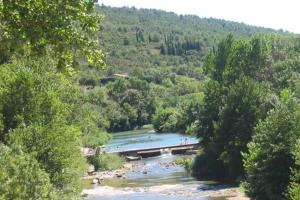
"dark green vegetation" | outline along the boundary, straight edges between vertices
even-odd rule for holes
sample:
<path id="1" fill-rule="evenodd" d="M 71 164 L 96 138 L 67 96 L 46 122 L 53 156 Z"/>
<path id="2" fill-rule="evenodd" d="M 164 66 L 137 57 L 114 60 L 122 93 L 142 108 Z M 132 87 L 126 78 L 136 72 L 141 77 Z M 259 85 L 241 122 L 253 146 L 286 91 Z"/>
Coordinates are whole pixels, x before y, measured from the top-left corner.
<path id="1" fill-rule="evenodd" d="M 193 168 L 193 174 L 200 178 L 214 178 L 232 180 L 244 180 L 243 185 L 248 195 L 253 199 L 263 200 L 270 199 L 299 198 L 299 175 L 298 150 L 295 142 L 300 139 L 299 130 L 299 98 L 300 53 L 299 38 L 287 37 L 276 35 L 258 35 L 245 40 L 236 40 L 230 35 L 219 43 L 217 50 L 207 56 L 204 68 L 209 79 L 204 90 L 204 102 L 197 128 L 203 149 L 200 155 L 196 159 Z"/>
<path id="2" fill-rule="evenodd" d="M 78 199 L 81 192 L 81 178 L 84 173 L 86 162 L 80 150 L 82 146 L 82 138 L 93 135 L 109 138 L 105 133 L 99 134 L 98 120 L 86 118 L 93 114 L 91 110 L 81 107 L 85 100 L 81 96 L 80 89 L 71 76 L 74 67 L 78 66 L 79 61 L 85 58 L 89 62 L 98 67 L 103 67 L 103 55 L 97 48 L 97 40 L 92 40 L 101 18 L 93 14 L 94 2 L 89 0 L 63 1 L 46 0 L 26 1 L 20 0 L 18 1 L 0 1 L 0 129 L 0 199 L 6 200 L 19 199 Z M 94 141 L 86 140 L 85 142 L 99 143 Z"/>
<path id="3" fill-rule="evenodd" d="M 293 97 L 288 89 L 281 92 L 280 100 L 270 112 L 267 118 L 256 126 L 256 133 L 251 141 L 248 145 L 249 153 L 244 155 L 245 160 L 244 164 L 246 172 L 246 180 L 244 184 L 250 195 L 252 197 L 256 199 L 283 199 L 288 185 L 291 180 L 296 182 L 292 182 L 290 194 L 299 199 L 299 165 L 297 168 L 298 160 L 297 155 L 293 155 L 293 153 L 299 154 L 296 144 L 300 137 L 299 126 L 299 103 Z M 295 177 L 291 178 L 293 175 L 290 168 L 295 169 Z"/>
<path id="4" fill-rule="evenodd" d="M 293 154 L 295 161 L 295 166 L 292 170 L 292 176 L 290 184 L 288 190 L 288 197 L 293 200 L 299 200 L 300 198 L 300 177 L 300 140 L 298 139 L 296 143 L 295 147 L 293 150 Z"/>

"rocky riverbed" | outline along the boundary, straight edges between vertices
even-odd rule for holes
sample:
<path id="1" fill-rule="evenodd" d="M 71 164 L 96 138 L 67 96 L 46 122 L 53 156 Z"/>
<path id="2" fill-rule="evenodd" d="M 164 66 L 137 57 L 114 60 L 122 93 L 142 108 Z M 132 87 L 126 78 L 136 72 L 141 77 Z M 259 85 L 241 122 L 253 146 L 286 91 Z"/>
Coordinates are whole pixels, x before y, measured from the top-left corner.
<path id="1" fill-rule="evenodd" d="M 125 179 L 127 176 L 128 171 L 132 170 L 133 166 L 131 163 L 127 163 L 120 169 L 109 171 L 94 171 L 92 166 L 89 167 L 89 170 L 86 176 L 83 177 L 84 180 L 90 180 L 90 183 L 93 184 L 97 185 L 98 184 L 102 184 L 104 181 L 109 180 L 115 178 L 120 178 Z"/>
<path id="2" fill-rule="evenodd" d="M 133 199 L 137 200 L 142 199 L 153 199 L 158 198 L 162 199 L 179 200 L 219 200 L 223 199 L 232 200 L 249 200 L 249 198 L 245 197 L 243 193 L 238 188 L 222 186 L 217 187 L 213 186 L 209 187 L 197 184 L 174 184 L 170 185 L 165 185 L 146 187 L 139 187 L 131 188 L 133 187 L 118 188 L 107 186 L 99 186 L 92 189 L 87 189 L 83 192 L 88 195 L 87 199 L 92 200 L 122 200 Z"/>
<path id="3" fill-rule="evenodd" d="M 195 155 L 174 155 L 167 153 L 160 156 L 134 161 L 127 163 L 122 169 L 111 171 L 97 172 L 89 171 L 89 175 L 84 178 L 94 183 L 82 192 L 86 194 L 86 200 L 156 200 L 158 199 L 169 200 L 248 200 L 238 188 L 229 185 L 225 185 L 221 183 L 195 180 L 181 165 L 176 164 L 176 159 L 189 158 Z M 168 134 L 158 134 L 140 130 L 141 131 L 135 131 L 123 132 L 114 134 L 111 144 L 106 145 L 108 149 L 113 149 L 116 147 L 121 146 L 128 149 L 137 148 L 148 146 L 174 145 L 179 144 L 182 139 L 182 135 L 174 133 Z"/>
<path id="4" fill-rule="evenodd" d="M 183 200 L 187 199 L 200 200 L 209 200 L 214 199 L 222 200 L 226 199 L 231 200 L 249 200 L 238 188 L 211 182 L 203 182 L 194 180 L 182 167 L 176 164 L 174 155 L 169 157 L 145 159 L 147 160 L 126 163 L 122 169 L 111 171 L 96 172 L 84 178 L 92 181 L 90 183 L 94 183 L 92 187 L 83 191 L 88 200 L 117 200 L 128 199 L 143 200 L 160 198 L 174 200 Z"/>

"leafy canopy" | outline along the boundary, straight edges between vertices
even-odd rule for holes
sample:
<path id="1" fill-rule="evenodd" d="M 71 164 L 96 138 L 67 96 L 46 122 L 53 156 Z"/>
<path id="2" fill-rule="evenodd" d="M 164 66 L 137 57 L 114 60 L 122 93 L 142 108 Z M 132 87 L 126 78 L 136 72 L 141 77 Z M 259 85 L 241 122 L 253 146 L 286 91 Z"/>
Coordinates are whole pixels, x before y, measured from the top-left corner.
<path id="1" fill-rule="evenodd" d="M 244 154 L 244 165 L 246 173 L 246 180 L 244 184 L 247 194 L 254 199 L 277 200 L 284 198 L 284 194 L 290 181 L 291 174 L 291 170 L 295 165 L 293 154 L 295 143 L 300 136 L 299 133 L 299 121 L 300 117 L 299 112 L 299 105 L 296 99 L 294 98 L 289 90 L 283 90 L 281 94 L 280 100 L 275 107 L 270 113 L 268 117 L 257 125 L 255 131 L 256 133 L 251 141 L 248 145 L 249 153 Z"/>
<path id="2" fill-rule="evenodd" d="M 84 58 L 89 62 L 99 67 L 104 66 L 104 54 L 97 48 L 98 44 L 98 40 L 95 34 L 98 30 L 99 23 L 103 17 L 93 12 L 95 0 L 70 0 L 66 1 L 48 0 L 10 0 L 6 1 L 0 0 L 0 41 L 1 45 L 0 50 L 0 63 L 6 62 L 14 54 L 40 56 L 50 51 L 52 56 L 57 59 L 57 68 L 64 70 L 71 70 L 70 67 L 78 62 L 78 58 Z"/>
<path id="3" fill-rule="evenodd" d="M 0 199 L 5 199 L 9 200 L 16 199 L 41 200 L 45 200 L 50 199 L 54 200 L 58 198 L 46 172 L 42 169 L 40 167 L 39 163 L 29 154 L 24 153 L 20 148 L 16 147 L 10 148 L 1 144 L 0 145 L 0 164 L 1 168 L 0 173 Z"/>

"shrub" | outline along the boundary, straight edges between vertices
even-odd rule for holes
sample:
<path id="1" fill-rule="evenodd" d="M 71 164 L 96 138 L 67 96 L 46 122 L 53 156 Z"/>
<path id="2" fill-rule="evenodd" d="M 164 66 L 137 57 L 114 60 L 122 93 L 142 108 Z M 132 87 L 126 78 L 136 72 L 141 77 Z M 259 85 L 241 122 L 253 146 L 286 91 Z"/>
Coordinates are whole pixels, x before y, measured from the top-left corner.
<path id="1" fill-rule="evenodd" d="M 259 123 L 256 128 L 256 133 L 251 141 L 248 145 L 249 153 L 244 154 L 244 164 L 246 175 L 246 180 L 244 184 L 246 191 L 250 198 L 258 200 L 279 200 L 284 199 L 285 193 L 289 184 L 291 175 L 291 168 L 294 168 L 295 163 L 293 153 L 295 141 L 299 138 L 299 121 L 300 117 L 298 112 L 299 106 L 289 91 L 285 90 L 282 93 L 280 101 L 265 120 Z M 293 184 L 291 187 L 295 188 Z"/>
<path id="2" fill-rule="evenodd" d="M 117 154 L 109 153 L 105 153 L 101 154 L 96 152 L 96 154 L 92 157 L 91 162 L 94 166 L 96 171 L 101 170 L 114 170 L 122 167 L 125 161 L 125 159 Z"/>
<path id="3" fill-rule="evenodd" d="M 195 159 L 192 168 L 192 175 L 199 179 L 219 179 L 220 177 L 224 177 L 225 173 L 224 166 L 223 162 L 219 159 L 218 158 L 215 153 L 211 152 L 207 152 L 207 150 L 201 152 L 200 153 Z"/>
<path id="4" fill-rule="evenodd" d="M 296 144 L 296 147 L 294 151 L 295 162 L 296 166 L 293 169 L 293 173 L 292 180 L 289 186 L 288 191 L 288 198 L 291 200 L 300 200 L 300 140 L 299 138 Z"/>
<path id="5" fill-rule="evenodd" d="M 0 199 L 22 199 L 51 200 L 58 199 L 55 191 L 51 183 L 47 173 L 42 169 L 36 159 L 29 155 L 21 151 L 20 148 L 12 147 L 14 148 L 9 148 L 3 145 L 0 145 L 0 167 L 1 165 L 0 174 Z"/>
<path id="6" fill-rule="evenodd" d="M 193 163 L 193 159 L 191 158 L 180 158 L 182 159 L 178 159 L 174 162 L 176 162 L 176 164 L 182 165 L 186 170 L 187 172 L 191 172 L 192 170 Z"/>

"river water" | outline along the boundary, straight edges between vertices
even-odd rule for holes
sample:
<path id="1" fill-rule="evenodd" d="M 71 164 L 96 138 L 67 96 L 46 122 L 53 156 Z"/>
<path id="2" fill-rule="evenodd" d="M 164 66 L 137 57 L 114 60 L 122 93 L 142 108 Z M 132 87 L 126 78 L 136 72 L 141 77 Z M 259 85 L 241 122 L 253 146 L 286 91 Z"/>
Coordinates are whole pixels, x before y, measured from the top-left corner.
<path id="1" fill-rule="evenodd" d="M 107 180 L 99 186 L 95 186 L 92 188 L 84 191 L 88 194 L 86 200 L 156 200 L 160 199 L 167 200 L 209 200 L 213 199 L 209 197 L 211 192 L 224 187 L 213 182 L 204 182 L 195 180 L 182 166 L 176 165 L 174 161 L 179 158 L 183 158 L 185 155 L 173 155 L 169 153 L 165 153 L 158 157 L 148 158 L 137 161 L 129 162 L 133 166 L 127 173 L 126 179 L 118 178 Z M 114 133 L 112 141 L 107 145 L 106 150 L 110 152 L 133 149 L 174 145 L 197 142 L 199 140 L 196 137 L 183 135 L 175 133 L 167 133 L 161 134 L 149 132 L 149 130 L 140 130 L 136 131 L 133 131 Z"/>
<path id="2" fill-rule="evenodd" d="M 193 143 L 198 142 L 197 138 L 192 136 L 179 134 L 177 133 L 165 133 L 161 134 L 155 133 L 148 129 L 144 129 L 142 130 L 130 131 L 115 133 L 111 134 L 113 135 L 113 139 L 111 141 L 107 146 L 107 151 L 113 152 L 115 151 L 145 148 L 158 147 L 175 145 L 187 143 Z"/>

